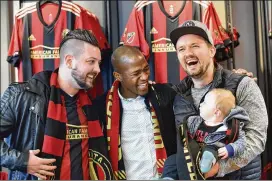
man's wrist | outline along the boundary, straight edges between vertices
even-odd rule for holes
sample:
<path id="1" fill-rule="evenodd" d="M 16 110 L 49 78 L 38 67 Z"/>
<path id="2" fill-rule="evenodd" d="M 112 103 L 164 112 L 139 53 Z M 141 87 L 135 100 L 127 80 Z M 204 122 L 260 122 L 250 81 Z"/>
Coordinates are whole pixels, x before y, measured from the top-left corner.
<path id="1" fill-rule="evenodd" d="M 27 172 L 28 163 L 29 159 L 29 151 L 23 151 L 25 152 L 21 152 L 19 157 L 18 158 L 18 159 L 15 164 L 16 166 L 16 170 L 19 170 L 23 172 Z"/>
<path id="2" fill-rule="evenodd" d="M 228 154 L 228 157 L 233 157 L 234 155 L 234 151 L 233 147 L 229 144 L 225 146 L 227 150 Z"/>

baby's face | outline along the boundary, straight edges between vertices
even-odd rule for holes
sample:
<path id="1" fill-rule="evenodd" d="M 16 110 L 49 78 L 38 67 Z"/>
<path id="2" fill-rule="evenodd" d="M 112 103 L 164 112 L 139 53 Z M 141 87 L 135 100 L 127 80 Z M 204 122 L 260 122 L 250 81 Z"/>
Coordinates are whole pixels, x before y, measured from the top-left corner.
<path id="1" fill-rule="evenodd" d="M 203 102 L 200 105 L 200 116 L 205 120 L 209 120 L 215 115 L 216 109 L 215 97 L 212 93 L 208 93 L 205 97 Z"/>

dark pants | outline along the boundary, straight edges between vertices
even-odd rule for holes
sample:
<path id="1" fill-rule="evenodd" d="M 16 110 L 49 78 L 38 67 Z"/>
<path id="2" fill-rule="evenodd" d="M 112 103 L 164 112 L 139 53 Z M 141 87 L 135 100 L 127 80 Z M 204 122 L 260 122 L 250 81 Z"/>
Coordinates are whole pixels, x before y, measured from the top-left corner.
<path id="1" fill-rule="evenodd" d="M 169 156 L 166 160 L 164 164 L 164 170 L 163 168 L 162 178 L 169 177 L 175 180 L 179 180 L 178 175 L 176 161 L 176 154 Z"/>

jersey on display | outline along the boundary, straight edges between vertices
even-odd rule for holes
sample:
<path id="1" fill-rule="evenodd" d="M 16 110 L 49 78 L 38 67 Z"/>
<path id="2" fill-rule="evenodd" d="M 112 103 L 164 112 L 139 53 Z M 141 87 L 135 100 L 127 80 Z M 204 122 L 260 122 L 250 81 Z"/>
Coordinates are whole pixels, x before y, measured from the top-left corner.
<path id="1" fill-rule="evenodd" d="M 177 58 L 176 51 L 174 46 L 169 37 L 171 31 L 178 27 L 178 25 L 182 23 L 187 20 L 194 19 L 195 10 L 193 1 L 156 1 L 140 8 L 134 7 L 127 22 L 126 27 L 123 34 L 121 38 L 121 44 L 133 46 L 138 47 L 148 60 L 150 65 L 154 64 L 155 81 L 158 83 L 179 83 L 186 75 L 186 74 L 181 67 Z M 148 15 L 150 19 L 146 18 Z M 150 28 L 146 27 L 150 25 Z"/>
<path id="2" fill-rule="evenodd" d="M 7 61 L 16 67 L 18 67 L 18 78 L 19 82 L 28 80 L 36 73 L 46 70 L 50 70 L 52 71 L 59 66 L 59 46 L 62 39 L 70 30 L 81 28 L 82 29 L 87 29 L 93 32 L 99 43 L 100 49 L 105 50 L 109 48 L 109 47 L 100 25 L 98 19 L 95 15 L 78 5 L 74 3 L 66 1 L 60 1 L 59 4 L 53 3 L 44 4 L 40 6 L 39 2 L 33 5 L 20 9 L 15 18 L 15 24 L 14 26 L 8 53 L 8 57 Z M 99 75 L 95 85 L 95 89 L 91 90 L 92 96 L 94 97 L 98 94 L 103 93 L 103 84 L 101 75 Z"/>
<path id="3" fill-rule="evenodd" d="M 40 7 L 38 3 L 21 9 L 15 16 L 15 26 L 14 26 L 8 54 L 8 62 L 12 64 L 16 67 L 18 67 L 18 75 L 19 81 L 26 81 L 34 74 L 46 70 L 53 70 L 59 66 L 59 45 L 64 35 L 71 29 L 82 28 L 82 22 L 81 9 L 76 5 L 70 2 L 62 1 L 61 5 L 50 3 Z"/>
<path id="4" fill-rule="evenodd" d="M 84 8 L 85 13 L 83 15 L 84 17 L 82 18 L 84 21 L 83 25 L 84 29 L 90 30 L 95 36 L 98 42 L 100 48 L 102 52 L 102 62 L 101 67 L 100 65 L 101 70 L 100 74 L 98 74 L 95 80 L 95 90 L 93 87 L 90 91 L 92 99 L 93 98 L 94 98 L 98 95 L 100 95 L 109 88 L 109 84 L 108 77 L 112 75 L 111 74 L 107 69 L 107 65 L 112 62 L 110 62 L 110 56 L 111 52 L 110 45 L 109 45 L 100 25 L 98 18 L 92 13 L 85 9 Z"/>

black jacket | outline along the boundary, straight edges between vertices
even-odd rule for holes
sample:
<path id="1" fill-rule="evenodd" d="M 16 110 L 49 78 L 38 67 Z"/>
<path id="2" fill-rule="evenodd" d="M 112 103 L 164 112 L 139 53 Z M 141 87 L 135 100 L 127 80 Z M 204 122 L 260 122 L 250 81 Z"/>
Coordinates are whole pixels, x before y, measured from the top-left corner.
<path id="1" fill-rule="evenodd" d="M 21 83 L 12 83 L 4 93 L 1 99 L 1 111 L 0 134 L 1 162 L 1 166 L 5 167 L 11 170 L 9 177 L 10 180 L 38 179 L 36 177 L 29 174 L 27 174 L 27 164 L 29 156 L 29 150 L 41 149 L 43 144 L 44 130 L 47 112 L 47 108 L 50 92 L 49 82 L 51 73 L 50 71 L 37 74 L 27 82 Z M 2 141 L 4 137 L 6 141 Z"/>
<path id="2" fill-rule="evenodd" d="M 149 101 L 150 100 L 155 110 L 159 125 L 163 141 L 166 149 L 167 155 L 168 156 L 169 156 L 176 153 L 176 133 L 173 109 L 173 103 L 176 93 L 168 84 L 155 84 L 157 85 L 153 85 L 154 89 L 154 90 L 149 87 L 149 91 L 146 97 Z M 99 111 L 99 115 L 100 119 L 103 123 L 105 128 L 106 128 L 106 99 L 107 93 L 105 93 L 105 94 L 101 96 L 96 98 L 93 102 L 94 106 L 96 106 Z M 122 115 L 123 110 L 121 106 L 120 107 L 120 113 L 121 117 Z M 120 100 L 120 105 L 122 105 L 121 102 Z M 106 131 L 104 134 L 106 135 Z"/>

